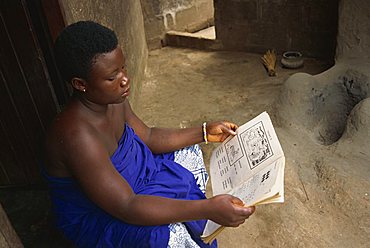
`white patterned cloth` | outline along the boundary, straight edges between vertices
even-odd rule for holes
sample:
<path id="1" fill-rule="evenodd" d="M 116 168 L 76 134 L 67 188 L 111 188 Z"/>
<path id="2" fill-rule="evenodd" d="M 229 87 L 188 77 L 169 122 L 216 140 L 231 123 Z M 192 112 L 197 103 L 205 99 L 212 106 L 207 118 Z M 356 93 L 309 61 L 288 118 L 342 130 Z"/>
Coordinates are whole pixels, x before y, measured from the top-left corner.
<path id="1" fill-rule="evenodd" d="M 201 191 L 205 193 L 206 189 L 206 185 L 208 180 L 208 175 L 205 166 L 202 152 L 199 145 L 197 144 L 192 146 L 184 148 L 175 152 L 175 157 L 174 161 L 178 163 L 191 172 L 194 176 Z M 193 240 L 187 230 L 185 225 L 182 223 L 173 223 L 168 226 L 170 231 L 170 236 L 168 246 L 168 248 L 199 248 L 198 244 Z"/>
<path id="2" fill-rule="evenodd" d="M 203 158 L 203 155 L 199 145 L 197 143 L 196 145 L 190 146 L 182 149 L 175 152 L 175 157 L 174 161 L 190 171 L 194 176 L 197 182 L 198 186 L 204 194 L 206 190 L 206 185 L 208 181 L 208 175 L 205 166 Z"/>
<path id="3" fill-rule="evenodd" d="M 173 223 L 169 225 L 170 233 L 170 237 L 167 248 L 199 248 L 198 244 L 193 240 L 187 230 L 185 225 L 182 223 Z"/>

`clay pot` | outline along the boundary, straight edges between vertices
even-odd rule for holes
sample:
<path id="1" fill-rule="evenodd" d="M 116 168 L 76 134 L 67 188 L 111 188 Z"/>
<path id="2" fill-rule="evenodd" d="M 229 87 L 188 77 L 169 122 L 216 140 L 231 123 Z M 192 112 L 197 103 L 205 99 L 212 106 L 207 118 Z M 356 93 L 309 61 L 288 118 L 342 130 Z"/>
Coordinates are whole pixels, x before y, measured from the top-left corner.
<path id="1" fill-rule="evenodd" d="M 283 56 L 281 60 L 281 64 L 286 68 L 289 68 L 293 69 L 298 68 L 303 66 L 303 58 L 301 53 L 297 51 L 288 51 L 284 53 L 283 52 Z"/>

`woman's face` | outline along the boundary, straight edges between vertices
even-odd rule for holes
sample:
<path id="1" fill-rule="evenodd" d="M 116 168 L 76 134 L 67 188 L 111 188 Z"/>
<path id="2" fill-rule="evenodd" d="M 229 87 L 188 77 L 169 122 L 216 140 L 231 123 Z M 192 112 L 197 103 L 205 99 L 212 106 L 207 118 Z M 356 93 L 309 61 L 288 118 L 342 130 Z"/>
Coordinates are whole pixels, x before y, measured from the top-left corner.
<path id="1" fill-rule="evenodd" d="M 85 97 L 91 101 L 98 104 L 111 104 L 120 103 L 124 101 L 129 94 L 130 88 L 130 81 L 127 77 L 127 74 L 125 66 L 125 59 L 122 51 L 120 47 L 117 47 L 116 49 L 108 53 L 101 54 L 97 56 L 86 81 L 86 93 L 84 93 Z"/>

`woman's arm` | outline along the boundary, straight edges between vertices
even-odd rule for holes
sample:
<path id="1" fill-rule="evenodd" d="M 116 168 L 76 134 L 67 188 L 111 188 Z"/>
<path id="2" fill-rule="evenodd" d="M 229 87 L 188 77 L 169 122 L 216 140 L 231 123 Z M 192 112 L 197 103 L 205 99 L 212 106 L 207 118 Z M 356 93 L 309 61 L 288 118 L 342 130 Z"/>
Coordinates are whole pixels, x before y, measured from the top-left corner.
<path id="1" fill-rule="evenodd" d="M 151 150 L 154 153 L 163 153 L 177 150 L 187 146 L 193 145 L 204 141 L 203 130 L 202 126 L 180 129 L 158 128 L 149 128 L 144 122 L 140 120 L 132 110 L 128 101 L 125 101 L 124 106 L 124 110 L 125 118 L 128 123 L 135 131 L 135 132 Z M 235 135 L 236 125 L 232 123 L 224 121 L 225 122 L 212 122 L 207 124 L 206 128 L 207 138 L 209 142 L 221 142 L 226 139 L 230 135 Z"/>
<path id="2" fill-rule="evenodd" d="M 143 195 L 136 195 L 126 180 L 119 174 L 111 163 L 109 155 L 104 146 L 97 137 L 94 131 L 83 129 L 76 133 L 72 137 L 64 139 L 62 148 L 66 156 L 66 163 L 72 174 L 78 181 L 83 190 L 92 201 L 107 212 L 119 219 L 131 224 L 144 225 L 159 225 L 192 220 L 205 219 L 210 219 L 222 225 L 229 226 L 237 226 L 244 222 L 247 217 L 253 213 L 254 209 L 241 207 L 242 202 L 239 199 L 229 195 L 223 195 L 204 200 L 179 200 L 155 196 Z"/>
<path id="3" fill-rule="evenodd" d="M 155 196 L 143 195 L 135 195 L 129 203 L 130 215 L 127 215 L 126 222 L 139 225 L 157 225 L 196 220 L 203 219 L 210 219 L 222 225 L 236 227 L 243 223 L 254 211 L 254 207 L 247 208 L 243 207 L 242 201 L 237 198 L 230 195 L 220 195 L 209 199 L 199 200 L 179 200 Z"/>

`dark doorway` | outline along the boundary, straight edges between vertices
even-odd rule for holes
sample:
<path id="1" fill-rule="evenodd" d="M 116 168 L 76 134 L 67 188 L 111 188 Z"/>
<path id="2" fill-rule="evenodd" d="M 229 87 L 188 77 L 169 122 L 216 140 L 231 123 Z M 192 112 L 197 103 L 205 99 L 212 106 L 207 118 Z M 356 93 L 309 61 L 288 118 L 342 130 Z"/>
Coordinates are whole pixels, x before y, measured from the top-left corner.
<path id="1" fill-rule="evenodd" d="M 45 1 L 39 0 L 1 0 L 0 5 L 0 99 L 0 187 L 38 184 L 42 182 L 39 171 L 40 158 L 44 136 L 47 127 L 60 108 L 66 101 L 68 93 L 66 87 L 62 84 L 56 68 L 51 50 L 53 39 L 64 25 L 64 21 L 58 0 Z"/>

